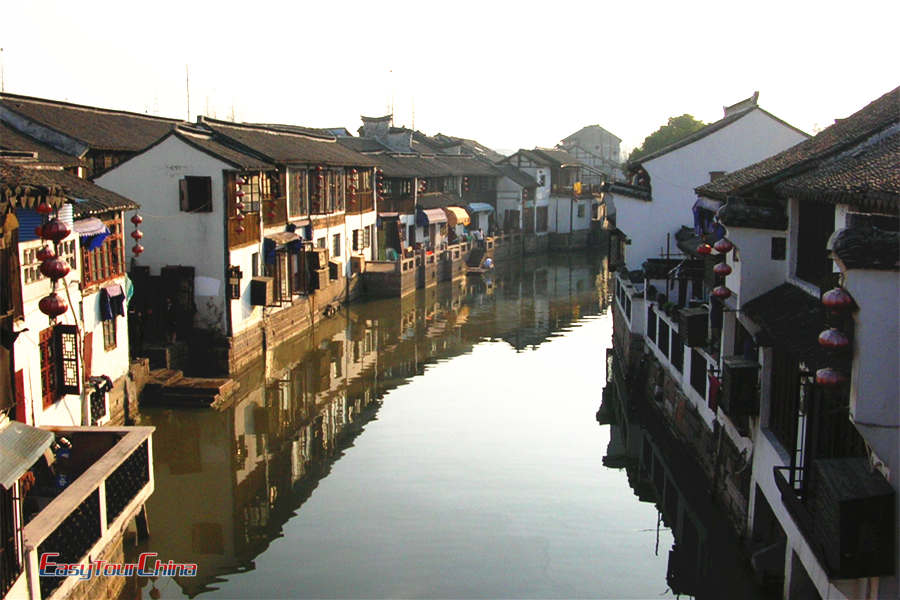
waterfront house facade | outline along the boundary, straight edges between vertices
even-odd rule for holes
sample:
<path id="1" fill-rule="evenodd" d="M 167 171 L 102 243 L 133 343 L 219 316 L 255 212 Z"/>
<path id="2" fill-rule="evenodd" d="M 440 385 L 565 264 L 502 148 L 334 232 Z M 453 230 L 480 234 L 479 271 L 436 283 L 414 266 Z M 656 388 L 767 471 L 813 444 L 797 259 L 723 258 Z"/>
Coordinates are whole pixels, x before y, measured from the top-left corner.
<path id="1" fill-rule="evenodd" d="M 752 416 L 752 483 L 747 523 L 760 571 L 784 580 L 785 598 L 805 593 L 826 597 L 894 598 L 900 593 L 897 522 L 900 457 L 900 395 L 897 367 L 900 300 L 898 217 L 900 210 L 900 184 L 896 167 L 900 158 L 900 87 L 799 145 L 697 189 L 699 197 L 724 203 L 717 216 L 734 248 L 724 259 L 729 272 L 721 283 L 731 294 L 723 301 L 722 346 L 748 344 L 759 371 L 750 380 L 758 389 Z M 774 561 L 766 561 L 766 552 L 774 554 Z"/>
<path id="2" fill-rule="evenodd" d="M 628 268 L 635 271 L 647 258 L 660 258 L 675 251 L 674 235 L 697 200 L 692 190 L 720 175 L 752 164 L 804 140 L 809 136 L 757 106 L 758 93 L 749 98 L 725 108 L 723 118 L 672 144 L 649 154 L 628 165 L 625 182 L 610 182 L 604 193 L 604 203 L 615 210 L 617 227 L 625 236 L 621 243 L 626 244 L 625 259 Z"/>
<path id="3" fill-rule="evenodd" d="M 123 533 L 133 521 L 140 536 L 147 534 L 144 504 L 153 492 L 151 427 L 95 426 L 127 419 L 128 406 L 112 415 L 110 399 L 115 392 L 127 404 L 128 337 L 122 311 L 109 305 L 124 307 L 126 298 L 110 288 L 124 288 L 124 253 L 118 231 L 123 211 L 137 207 L 134 202 L 93 185 L 53 164 L 20 154 L 0 156 L 0 267 L 3 284 L 0 288 L 0 369 L 0 450 L 3 456 L 0 475 L 0 596 L 11 598 L 54 600 L 81 593 L 82 597 L 115 596 L 125 583 L 122 578 L 98 577 L 87 582 L 75 576 L 40 577 L 40 557 L 47 553 L 61 563 L 83 563 L 98 559 L 121 562 L 124 557 Z"/>
<path id="4" fill-rule="evenodd" d="M 110 422 L 124 424 L 136 405 L 136 391 L 127 376 L 130 366 L 127 308 L 126 255 L 124 212 L 138 206 L 131 200 L 87 182 L 58 167 L 29 158 L 5 161 L 3 185 L 12 190 L 21 185 L 42 185 L 54 194 L 46 202 L 22 201 L 4 213 L 4 304 L 9 310 L 3 328 L 9 342 L 10 373 L 16 397 L 15 419 L 34 426 L 65 426 L 100 425 Z M 40 309 L 53 288 L 54 301 L 69 307 L 47 327 L 47 314 Z M 53 220 L 58 219 L 63 237 L 53 240 L 39 236 L 38 228 Z M 44 264 L 47 258 L 41 253 L 50 253 L 55 272 Z M 54 282 L 45 272 L 57 278 Z"/>
<path id="5" fill-rule="evenodd" d="M 613 315 L 615 359 L 633 378 L 632 391 L 658 410 L 704 471 L 715 496 L 729 512 L 734 531 L 746 537 L 757 577 L 784 598 L 891 598 L 897 595 L 897 460 L 900 395 L 897 385 L 898 244 L 897 221 L 900 190 L 896 175 L 898 143 L 897 89 L 809 140 L 697 188 L 698 204 L 713 215 L 675 233 L 677 255 L 669 259 L 648 258 L 639 270 L 617 272 Z"/>
<path id="6" fill-rule="evenodd" d="M 142 199 L 145 203 L 144 228 L 148 237 L 159 236 L 159 249 L 150 248 L 136 263 L 142 274 L 135 279 L 147 284 L 161 276 L 164 296 L 149 300 L 171 341 L 191 336 L 196 329 L 222 341 L 227 355 L 218 358 L 218 371 L 233 371 L 257 357 L 262 346 L 297 334 L 336 303 L 357 293 L 358 279 L 366 261 L 376 256 L 374 171 L 372 160 L 337 143 L 332 135 L 299 128 L 237 124 L 200 117 L 197 126 L 177 126 L 156 143 L 98 178 L 98 183 Z"/>

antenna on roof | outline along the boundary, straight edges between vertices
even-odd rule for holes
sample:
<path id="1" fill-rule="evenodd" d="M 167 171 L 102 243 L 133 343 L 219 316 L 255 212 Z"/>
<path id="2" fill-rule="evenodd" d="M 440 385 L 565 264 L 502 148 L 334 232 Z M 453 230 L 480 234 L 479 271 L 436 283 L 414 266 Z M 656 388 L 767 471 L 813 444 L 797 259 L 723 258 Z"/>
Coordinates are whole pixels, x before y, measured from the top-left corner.
<path id="1" fill-rule="evenodd" d="M 411 118 L 412 122 L 411 127 L 412 130 L 415 130 L 415 104 L 414 97 L 412 97 L 411 100 L 411 111 L 412 113 Z"/>
<path id="2" fill-rule="evenodd" d="M 189 80 L 189 69 L 187 64 L 185 65 L 186 75 L 186 89 L 187 111 L 187 122 L 191 121 L 190 101 Z"/>

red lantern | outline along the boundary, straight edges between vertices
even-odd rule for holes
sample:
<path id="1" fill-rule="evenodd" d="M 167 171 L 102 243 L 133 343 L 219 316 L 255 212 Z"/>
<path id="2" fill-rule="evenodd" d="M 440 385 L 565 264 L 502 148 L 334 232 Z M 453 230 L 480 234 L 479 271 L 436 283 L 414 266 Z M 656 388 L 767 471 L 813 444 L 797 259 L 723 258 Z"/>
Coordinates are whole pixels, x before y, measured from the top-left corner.
<path id="1" fill-rule="evenodd" d="M 829 367 L 828 367 L 817 370 L 815 378 L 816 384 L 821 386 L 834 388 L 842 384 L 847 381 L 847 377 L 841 372 Z"/>
<path id="2" fill-rule="evenodd" d="M 136 244 L 132 249 L 132 252 L 137 256 L 139 256 L 144 251 L 144 247 L 140 244 Z"/>
<path id="3" fill-rule="evenodd" d="M 717 263 L 713 268 L 714 273 L 719 276 L 726 276 L 732 273 L 732 269 L 727 263 L 721 262 L 723 263 Z"/>
<path id="4" fill-rule="evenodd" d="M 43 239 L 43 226 L 41 225 L 37 225 L 39 226 L 35 227 L 34 232 L 37 238 L 39 238 Z"/>
<path id="5" fill-rule="evenodd" d="M 238 234 L 242 233 L 246 230 L 245 229 L 242 225 L 238 225 L 235 230 Z"/>
<path id="6" fill-rule="evenodd" d="M 268 213 L 268 217 L 271 219 L 273 219 L 276 217 L 276 213 L 273 211 L 269 211 Z"/>
<path id="7" fill-rule="evenodd" d="M 53 209 L 49 204 L 45 202 L 41 202 L 36 208 L 36 210 L 39 214 L 46 215 L 52 213 Z"/>
<path id="8" fill-rule="evenodd" d="M 710 255 L 712 252 L 712 247 L 708 244 L 704 243 L 700 245 L 699 245 L 697 249 L 698 254 L 705 255 Z"/>
<path id="9" fill-rule="evenodd" d="M 45 245 L 38 250 L 36 254 L 37 259 L 41 261 L 45 261 L 52 258 L 56 256 L 55 251 L 49 246 Z"/>
<path id="10" fill-rule="evenodd" d="M 242 198 L 245 194 L 242 189 L 238 189 L 235 193 L 235 196 L 238 198 Z"/>
<path id="11" fill-rule="evenodd" d="M 131 237 L 135 240 L 139 240 L 143 237 L 143 233 L 139 230 L 135 230 L 131 233 Z"/>
<path id="12" fill-rule="evenodd" d="M 729 298 L 732 294 L 731 290 L 724 286 L 718 286 L 712 290 L 712 295 L 721 300 Z"/>
<path id="13" fill-rule="evenodd" d="M 70 267 L 68 263 L 58 258 L 51 258 L 42 262 L 39 268 L 40 272 L 45 276 L 55 281 L 64 277 L 71 271 Z"/>
<path id="14" fill-rule="evenodd" d="M 822 304 L 828 309 L 832 311 L 842 311 L 852 308 L 853 304 L 853 299 L 843 288 L 837 287 L 825 293 L 822 297 Z"/>
<path id="15" fill-rule="evenodd" d="M 716 241 L 713 247 L 717 252 L 721 254 L 725 254 L 732 250 L 734 246 L 730 241 L 725 238 L 723 238 L 717 241 Z"/>
<path id="16" fill-rule="evenodd" d="M 351 174 L 356 175 L 358 171 L 356 170 L 358 169 L 352 169 L 351 172 Z"/>
<path id="17" fill-rule="evenodd" d="M 135 214 L 135 215 L 131 217 L 130 221 L 136 226 L 140 225 L 143 221 L 143 219 L 139 214 Z"/>
<path id="18" fill-rule="evenodd" d="M 236 204 L 236 208 L 239 212 L 244 210 L 245 208 L 245 206 L 243 202 L 237 202 Z"/>
<path id="19" fill-rule="evenodd" d="M 68 226 L 62 221 L 57 218 L 56 217 L 43 226 L 43 237 L 57 242 L 67 237 L 71 232 Z"/>
<path id="20" fill-rule="evenodd" d="M 242 213 L 238 213 L 235 218 L 238 221 L 242 221 L 245 219 L 245 215 Z"/>
<path id="21" fill-rule="evenodd" d="M 843 349 L 849 345 L 849 340 L 842 332 L 835 328 L 830 328 L 821 332 L 818 338 L 818 343 L 824 348 L 834 350 Z"/>
<path id="22" fill-rule="evenodd" d="M 68 310 L 68 306 L 65 300 L 55 292 L 51 292 L 50 294 L 39 301 L 39 310 L 52 318 L 54 318 L 64 313 Z"/>

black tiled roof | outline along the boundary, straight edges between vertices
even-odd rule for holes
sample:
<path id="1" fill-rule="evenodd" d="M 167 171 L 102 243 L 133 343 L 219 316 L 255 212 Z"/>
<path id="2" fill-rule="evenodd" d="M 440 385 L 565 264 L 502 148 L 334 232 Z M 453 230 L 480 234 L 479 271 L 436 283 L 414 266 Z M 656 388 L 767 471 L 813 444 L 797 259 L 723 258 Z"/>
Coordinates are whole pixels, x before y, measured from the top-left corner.
<path id="1" fill-rule="evenodd" d="M 456 194 L 444 192 L 427 192 L 417 197 L 417 205 L 424 209 L 443 208 L 449 206 L 461 206 L 464 204 Z"/>
<path id="2" fill-rule="evenodd" d="M 815 136 L 762 161 L 727 174 L 696 189 L 699 195 L 722 199 L 730 195 L 746 194 L 753 190 L 798 174 L 812 167 L 818 161 L 859 143 L 900 120 L 900 87 L 894 89 L 847 118 L 839 120 Z"/>
<path id="3" fill-rule="evenodd" d="M 504 164 L 496 166 L 504 176 L 509 178 L 520 186 L 528 188 L 529 187 L 537 187 L 537 181 L 532 176 L 516 167 L 513 165 Z"/>
<path id="4" fill-rule="evenodd" d="M 896 213 L 900 207 L 900 133 L 896 133 L 877 142 L 823 163 L 818 167 L 782 181 L 774 187 L 780 196 L 814 200 L 831 203 L 847 203 Z"/>
<path id="5" fill-rule="evenodd" d="M 8 150 L 30 152 L 37 152 L 37 159 L 42 163 L 59 165 L 63 167 L 86 166 L 88 162 L 81 158 L 61 152 L 22 133 L 0 120 L 0 150 Z"/>
<path id="6" fill-rule="evenodd" d="M 887 231 L 873 227 L 862 226 L 846 228 L 835 232 L 829 241 L 828 247 L 836 258 L 840 260 L 847 269 L 897 270 L 900 266 L 900 233 L 893 231 Z"/>
<path id="7" fill-rule="evenodd" d="M 30 168 L 17 164 L 0 160 L 0 209 L 5 210 L 5 205 L 10 202 L 15 206 L 31 207 L 36 205 L 42 198 L 56 208 L 65 202 L 64 191 L 52 180 L 44 176 L 44 170 Z"/>
<path id="8" fill-rule="evenodd" d="M 622 182 L 606 182 L 603 186 L 603 191 L 647 201 L 651 201 L 651 193 L 649 188 L 641 186 L 637 186 Z"/>
<path id="9" fill-rule="evenodd" d="M 446 177 L 452 174 L 449 167 L 435 158 L 423 157 L 413 154 L 377 154 L 368 155 L 383 172 L 385 177 L 401 178 L 424 177 Z"/>
<path id="10" fill-rule="evenodd" d="M 340 144 L 357 152 L 367 153 L 376 152 L 388 152 L 389 148 L 378 141 L 374 138 L 368 137 L 354 137 L 338 137 L 337 140 Z"/>
<path id="11" fill-rule="evenodd" d="M 741 227 L 784 231 L 787 227 L 787 218 L 784 207 L 776 203 L 772 205 L 752 204 L 745 203 L 740 197 L 733 197 L 717 211 L 717 218 L 725 225 L 729 227 Z"/>
<path id="12" fill-rule="evenodd" d="M 452 175 L 467 176 L 481 176 L 496 177 L 500 175 L 500 171 L 495 167 L 487 162 L 471 156 L 457 155 L 436 155 L 436 160 L 446 165 Z"/>
<path id="13" fill-rule="evenodd" d="M 219 135 L 218 140 L 225 144 L 245 148 L 260 155 L 273 163 L 286 164 L 320 164 L 334 166 L 374 166 L 372 158 L 340 145 L 334 137 L 326 137 L 320 134 L 314 136 L 257 126 L 220 121 L 201 116 L 199 122 Z"/>
<path id="14" fill-rule="evenodd" d="M 819 300 L 792 284 L 785 283 L 742 305 L 741 312 L 750 318 L 761 327 L 764 337 L 765 345 L 773 345 L 784 349 L 812 369 L 824 366 L 827 356 L 818 343 L 818 336 L 825 327 L 825 312 Z"/>
<path id="15" fill-rule="evenodd" d="M 139 151 L 150 145 L 167 133 L 170 128 L 181 120 L 122 111 L 86 106 L 57 101 L 10 94 L 0 94 L 0 104 L 12 111 L 85 143 L 93 149 L 123 151 Z"/>
<path id="16" fill-rule="evenodd" d="M 74 217 L 82 217 L 114 210 L 129 210 L 139 208 L 138 204 L 125 197 L 80 178 L 57 167 L 42 167 L 38 165 L 18 164 L 0 161 L 0 194 L 5 202 L 13 199 L 17 204 L 32 205 L 36 196 L 49 195 L 48 201 L 53 205 L 61 204 L 63 197 L 73 204 Z"/>
<path id="17" fill-rule="evenodd" d="M 195 129 L 191 130 L 186 130 L 182 128 L 177 128 L 171 133 L 187 144 L 224 161 L 240 169 L 255 170 L 266 170 L 273 169 L 275 165 L 217 141 L 214 137 Z"/>
<path id="18" fill-rule="evenodd" d="M 43 171 L 42 175 L 62 189 L 73 205 L 73 213 L 76 218 L 94 215 L 113 210 L 133 210 L 139 208 L 138 204 L 127 198 L 62 170 L 48 170 Z"/>

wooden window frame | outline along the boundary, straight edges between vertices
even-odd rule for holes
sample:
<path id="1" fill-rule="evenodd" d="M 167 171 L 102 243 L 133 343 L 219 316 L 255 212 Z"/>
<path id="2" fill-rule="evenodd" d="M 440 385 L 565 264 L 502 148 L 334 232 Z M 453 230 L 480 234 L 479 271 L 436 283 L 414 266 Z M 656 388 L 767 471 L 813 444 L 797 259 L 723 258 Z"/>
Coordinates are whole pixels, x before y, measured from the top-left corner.
<path id="1" fill-rule="evenodd" d="M 104 346 L 104 350 L 108 352 L 117 348 L 117 320 L 114 316 L 114 318 L 102 321 L 102 327 Z"/>
<path id="2" fill-rule="evenodd" d="M 76 394 L 80 393 L 79 376 L 79 340 L 76 326 L 59 324 L 43 330 L 39 333 L 39 348 L 41 363 L 41 375 L 43 408 L 47 408 L 56 402 L 63 396 L 69 394 Z M 67 383 L 66 378 L 67 367 L 75 372 Z"/>
<path id="3" fill-rule="evenodd" d="M 125 275 L 124 240 L 123 232 L 124 226 L 121 217 L 114 218 L 103 221 L 111 233 L 96 250 L 91 250 L 81 247 L 82 269 L 82 281 L 85 287 L 99 285 Z"/>

